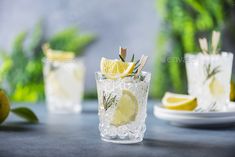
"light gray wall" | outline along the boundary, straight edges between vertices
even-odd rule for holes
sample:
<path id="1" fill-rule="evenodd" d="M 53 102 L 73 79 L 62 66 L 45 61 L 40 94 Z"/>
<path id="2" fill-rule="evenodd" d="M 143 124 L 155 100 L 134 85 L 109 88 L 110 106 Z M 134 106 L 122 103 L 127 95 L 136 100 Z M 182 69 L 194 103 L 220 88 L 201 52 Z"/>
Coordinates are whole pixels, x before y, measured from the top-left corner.
<path id="1" fill-rule="evenodd" d="M 153 55 L 155 50 L 156 34 L 159 27 L 159 18 L 157 17 L 157 13 L 155 9 L 155 0 L 76 0 L 0 0 L 0 48 L 9 49 L 14 37 L 20 32 L 32 28 L 38 21 L 41 17 L 46 21 L 45 29 L 48 36 L 68 26 L 74 25 L 79 27 L 82 31 L 95 33 L 97 35 L 98 39 L 92 46 L 88 48 L 85 57 L 85 62 L 87 67 L 86 80 L 86 90 L 91 90 L 95 89 L 94 71 L 99 70 L 99 63 L 102 56 L 109 58 L 116 58 L 119 46 L 127 47 L 130 54 L 134 53 L 139 57 L 144 54 L 151 56 L 145 70 L 152 71 L 153 61 Z"/>

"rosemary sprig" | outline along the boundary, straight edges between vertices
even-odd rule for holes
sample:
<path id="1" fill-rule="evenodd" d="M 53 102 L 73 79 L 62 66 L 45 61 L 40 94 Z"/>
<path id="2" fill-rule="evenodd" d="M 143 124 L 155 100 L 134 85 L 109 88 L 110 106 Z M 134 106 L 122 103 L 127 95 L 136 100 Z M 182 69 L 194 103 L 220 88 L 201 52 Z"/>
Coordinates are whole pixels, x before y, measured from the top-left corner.
<path id="1" fill-rule="evenodd" d="M 204 65 L 205 68 L 206 78 L 204 82 L 205 82 L 210 79 L 210 78 L 214 76 L 221 71 L 220 68 L 220 66 L 215 66 L 217 67 L 212 68 L 210 62 L 208 65 Z"/>
<path id="2" fill-rule="evenodd" d="M 141 72 L 147 61 L 148 57 L 148 56 L 141 55 L 143 56 L 138 60 L 135 62 L 135 58 L 135 57 L 134 53 L 131 58 L 130 62 L 134 62 L 136 63 L 135 64 L 134 66 L 134 70 L 131 72 L 133 73 L 127 76 L 134 76 L 135 78 L 139 78 L 139 77 L 141 74 Z M 126 62 L 127 49 L 125 48 L 120 47 L 119 52 L 119 57 L 122 62 Z"/>
<path id="3" fill-rule="evenodd" d="M 116 103 L 116 95 L 114 96 L 112 96 L 111 92 L 109 95 L 105 94 L 104 90 L 103 92 L 103 105 L 105 110 L 106 110 L 114 104 Z"/>
<path id="4" fill-rule="evenodd" d="M 138 60 L 135 64 L 134 70 L 133 70 L 132 74 L 135 75 L 138 71 L 138 69 L 140 65 L 140 60 Z"/>

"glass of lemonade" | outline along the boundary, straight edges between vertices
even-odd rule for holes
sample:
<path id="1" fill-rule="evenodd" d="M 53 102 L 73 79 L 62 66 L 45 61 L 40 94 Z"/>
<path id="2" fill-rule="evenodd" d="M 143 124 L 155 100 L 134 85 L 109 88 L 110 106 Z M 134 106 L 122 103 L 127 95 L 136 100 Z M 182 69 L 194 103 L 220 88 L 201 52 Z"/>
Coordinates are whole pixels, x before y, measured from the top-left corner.
<path id="1" fill-rule="evenodd" d="M 195 54 L 186 54 L 185 57 L 187 75 L 188 83 L 188 93 L 193 96 L 197 97 L 198 105 L 201 109 L 208 110 L 213 106 L 213 111 L 219 111 L 223 110 L 226 105 L 229 101 L 230 85 L 232 70 L 233 54 L 231 53 L 222 52 L 221 54 L 201 54 L 203 53 Z"/>
<path id="2" fill-rule="evenodd" d="M 102 141 L 117 143 L 125 143 L 125 144 L 142 142 L 144 134 L 146 128 L 145 121 L 147 114 L 146 108 L 147 104 L 148 94 L 151 74 L 147 72 L 141 72 L 141 74 L 136 77 L 133 76 L 134 69 L 131 68 L 134 62 L 126 62 L 118 60 L 111 60 L 102 58 L 101 65 L 101 72 L 96 72 L 96 79 L 98 98 L 99 105 L 98 109 L 99 121 L 99 128 Z M 106 73 L 105 69 L 109 71 L 112 77 Z M 122 74 L 128 71 L 124 76 Z M 113 77 L 114 75 L 118 77 Z"/>
<path id="3" fill-rule="evenodd" d="M 146 110 L 149 86 L 151 74 L 143 71 L 144 80 L 138 80 L 131 78 L 126 78 L 114 80 L 107 79 L 99 72 L 97 72 L 96 75 L 97 88 L 99 105 L 99 121 L 100 119 L 99 128 L 102 140 L 110 142 L 119 143 L 134 143 L 141 142 L 143 139 L 144 133 L 146 129 L 145 123 L 145 119 L 147 115 Z"/>
<path id="4" fill-rule="evenodd" d="M 47 104 L 47 106 L 50 112 L 55 113 L 63 113 L 80 112 L 81 110 L 81 102 L 83 97 L 84 83 L 84 78 L 85 68 L 83 62 L 79 59 L 75 59 L 67 61 L 53 61 L 46 59 L 44 59 L 44 71 L 45 89 Z"/>
<path id="5" fill-rule="evenodd" d="M 44 67 L 43 70 L 45 87 L 45 91 L 48 110 L 52 113 L 76 113 L 81 111 L 81 102 L 83 97 L 84 85 L 84 81 L 85 67 L 82 59 L 75 58 L 74 52 L 69 52 L 57 50 L 54 50 L 50 48 L 49 44 L 43 44 L 43 50 L 46 57 L 43 60 Z"/>

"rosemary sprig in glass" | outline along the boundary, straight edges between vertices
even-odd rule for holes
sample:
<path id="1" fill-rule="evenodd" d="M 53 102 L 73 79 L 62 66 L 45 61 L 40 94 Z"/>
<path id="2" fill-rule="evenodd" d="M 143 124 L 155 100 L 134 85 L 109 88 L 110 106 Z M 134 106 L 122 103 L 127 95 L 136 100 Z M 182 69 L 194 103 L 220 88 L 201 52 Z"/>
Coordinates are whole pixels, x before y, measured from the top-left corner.
<path id="1" fill-rule="evenodd" d="M 213 77 L 218 73 L 220 72 L 220 66 L 215 66 L 217 67 L 212 68 L 210 63 L 206 65 L 204 65 L 206 75 L 206 79 L 205 79 L 204 83 L 208 80 Z"/>
<path id="2" fill-rule="evenodd" d="M 103 92 L 103 105 L 105 110 L 106 110 L 115 103 L 116 103 L 116 95 L 114 96 L 110 93 L 111 94 L 106 95 L 108 94 L 105 94 L 104 90 Z"/>

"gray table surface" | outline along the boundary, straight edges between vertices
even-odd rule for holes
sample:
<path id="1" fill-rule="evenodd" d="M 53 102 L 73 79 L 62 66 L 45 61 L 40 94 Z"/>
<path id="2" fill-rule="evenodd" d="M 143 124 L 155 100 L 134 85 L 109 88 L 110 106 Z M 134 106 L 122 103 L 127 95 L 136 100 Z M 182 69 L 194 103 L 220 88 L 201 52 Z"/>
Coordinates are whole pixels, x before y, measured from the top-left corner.
<path id="1" fill-rule="evenodd" d="M 83 104 L 84 108 L 83 113 L 74 115 L 69 114 L 61 115 L 56 115 L 48 114 L 44 104 L 29 105 L 36 112 L 40 119 L 40 124 L 34 125 L 25 123 L 11 115 L 5 123 L 0 128 L 0 157 L 119 157 L 124 156 L 133 157 L 131 156 L 140 157 L 223 157 L 235 157 L 235 127 L 215 129 L 200 129 L 176 127 L 154 117 L 152 112 L 155 101 L 149 101 L 148 106 L 147 128 L 143 142 L 138 144 L 126 145 L 107 143 L 100 140 L 98 128 L 97 103 L 96 101 L 88 101 Z"/>

